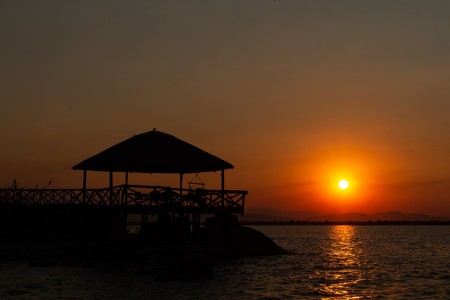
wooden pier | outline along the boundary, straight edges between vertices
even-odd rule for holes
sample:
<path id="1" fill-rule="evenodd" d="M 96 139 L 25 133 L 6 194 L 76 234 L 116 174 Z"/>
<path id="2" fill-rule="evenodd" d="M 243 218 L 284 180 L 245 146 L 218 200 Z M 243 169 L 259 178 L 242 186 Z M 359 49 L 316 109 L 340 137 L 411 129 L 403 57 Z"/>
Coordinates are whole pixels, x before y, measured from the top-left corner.
<path id="1" fill-rule="evenodd" d="M 214 214 L 220 212 L 225 212 L 233 214 L 243 214 L 245 201 L 246 191 L 226 190 L 182 189 L 159 186 L 129 185 L 119 185 L 111 188 L 89 189 L 0 189 L 0 206 L 43 206 L 47 205 L 56 206 L 60 205 L 91 206 L 97 206 L 125 214 L 162 214 L 171 213 Z"/>
<path id="2" fill-rule="evenodd" d="M 200 228 L 201 215 L 212 215 L 223 219 L 234 214 L 244 215 L 246 191 L 231 190 L 225 189 L 225 170 L 234 168 L 231 164 L 215 156 L 177 138 L 155 130 L 131 137 L 75 165 L 72 169 L 83 171 L 82 188 L 76 189 L 37 189 L 18 188 L 15 182 L 11 188 L 0 189 L 0 217 L 7 221 L 0 220 L 0 232 L 7 232 L 9 228 L 26 221 L 25 231 L 42 223 L 47 223 L 41 231 L 46 232 L 52 228 L 63 224 L 69 231 L 80 232 L 77 228 L 83 228 L 84 233 L 93 231 L 89 228 L 102 228 L 103 232 L 117 228 L 123 232 L 127 223 L 127 215 L 132 214 L 141 215 L 141 224 L 147 224 L 149 214 L 156 217 L 159 228 L 173 227 L 181 222 L 187 228 L 195 230 Z M 128 173 L 139 173 L 176 174 L 179 178 L 179 187 L 133 185 L 128 182 Z M 221 188 L 217 190 L 205 189 L 203 183 L 196 189 L 182 187 L 185 174 L 197 174 L 203 172 L 220 172 L 221 180 Z M 105 188 L 88 188 L 88 171 L 103 172 L 109 173 L 109 186 Z M 113 173 L 125 173 L 125 182 L 121 185 L 113 185 Z"/>

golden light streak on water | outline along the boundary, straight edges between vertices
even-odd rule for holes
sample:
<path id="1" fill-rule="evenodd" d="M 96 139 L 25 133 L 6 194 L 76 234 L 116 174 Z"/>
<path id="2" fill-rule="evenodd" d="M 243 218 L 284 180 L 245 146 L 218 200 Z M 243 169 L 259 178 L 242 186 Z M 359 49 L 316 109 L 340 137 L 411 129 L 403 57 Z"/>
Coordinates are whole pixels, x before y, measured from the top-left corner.
<path id="1" fill-rule="evenodd" d="M 360 258 L 362 255 L 362 250 L 357 240 L 356 231 L 356 226 L 344 226 L 334 226 L 330 227 L 329 236 L 330 241 L 328 249 L 325 249 L 325 267 L 322 275 L 326 283 L 321 284 L 320 290 L 322 294 L 332 295 L 341 299 L 360 299 L 360 297 L 355 297 L 352 292 L 355 286 L 359 281 L 364 280 L 364 275 L 361 269 L 362 264 Z"/>

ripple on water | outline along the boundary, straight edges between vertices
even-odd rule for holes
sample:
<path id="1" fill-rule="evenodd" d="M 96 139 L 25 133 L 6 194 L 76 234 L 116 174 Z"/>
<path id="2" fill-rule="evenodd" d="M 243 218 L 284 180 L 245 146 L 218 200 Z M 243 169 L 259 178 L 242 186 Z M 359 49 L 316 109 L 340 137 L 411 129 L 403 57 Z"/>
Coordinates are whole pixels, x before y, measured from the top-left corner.
<path id="1" fill-rule="evenodd" d="M 132 266 L 114 270 L 93 265 L 87 266 L 78 265 L 67 267 L 59 266 L 48 268 L 31 268 L 27 263 L 13 262 L 3 262 L 0 266 L 0 299 L 56 299 L 61 298 L 84 299 L 124 298 L 137 299 L 339 299 L 397 298 L 404 299 L 446 299 L 450 294 L 450 226 L 273 226 L 255 227 L 273 238 L 281 246 L 293 252 L 289 255 L 268 257 L 246 258 L 225 262 L 217 262 L 214 269 L 214 279 L 209 281 L 177 282 L 154 282 L 152 276 L 137 276 Z"/>

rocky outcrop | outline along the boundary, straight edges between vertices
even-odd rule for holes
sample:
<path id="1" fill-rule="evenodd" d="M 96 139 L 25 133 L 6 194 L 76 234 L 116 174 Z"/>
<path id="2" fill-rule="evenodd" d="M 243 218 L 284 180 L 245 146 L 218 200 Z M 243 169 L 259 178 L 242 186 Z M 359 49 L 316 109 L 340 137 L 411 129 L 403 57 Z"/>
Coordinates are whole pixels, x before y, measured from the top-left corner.
<path id="1" fill-rule="evenodd" d="M 214 263 L 243 256 L 261 256 L 286 254 L 287 252 L 262 233 L 250 227 L 241 226 L 235 216 L 229 215 L 224 215 L 208 219 L 202 228 L 191 235 L 186 236 L 185 227 L 181 222 L 181 234 L 172 227 L 161 227 L 165 230 L 158 232 L 159 227 L 152 228 L 148 227 L 147 233 L 142 235 L 128 235 L 119 239 L 101 240 L 96 241 L 63 239 L 59 241 L 52 239 L 43 238 L 30 240 L 26 239 L 15 242 L 3 242 L 0 246 L 0 260 L 23 260 L 28 261 L 30 266 L 37 267 L 50 267 L 79 265 L 87 267 L 100 266 L 109 266 L 107 270 L 115 271 L 119 269 L 135 268 L 134 275 L 139 276 L 150 276 L 157 281 L 183 281 L 212 279 Z"/>
<path id="2" fill-rule="evenodd" d="M 287 254 L 287 251 L 275 244 L 274 241 L 262 233 L 252 228 L 241 226 L 236 217 L 232 215 L 222 216 L 218 218 L 208 219 L 200 232 L 200 238 L 204 243 L 206 252 L 213 257 L 220 258 L 247 256 L 252 256 L 275 255 Z"/>
<path id="3" fill-rule="evenodd" d="M 271 239 L 262 233 L 250 227 L 241 226 L 232 234 L 231 244 L 237 251 L 238 255 L 243 256 L 259 256 L 278 255 L 287 254 L 288 252 L 284 249 L 279 246 Z"/>
<path id="4" fill-rule="evenodd" d="M 190 253 L 167 262 L 159 267 L 155 270 L 155 274 L 154 281 L 176 281 L 199 280 L 205 280 L 212 279 L 213 277 L 212 261 L 203 253 Z"/>

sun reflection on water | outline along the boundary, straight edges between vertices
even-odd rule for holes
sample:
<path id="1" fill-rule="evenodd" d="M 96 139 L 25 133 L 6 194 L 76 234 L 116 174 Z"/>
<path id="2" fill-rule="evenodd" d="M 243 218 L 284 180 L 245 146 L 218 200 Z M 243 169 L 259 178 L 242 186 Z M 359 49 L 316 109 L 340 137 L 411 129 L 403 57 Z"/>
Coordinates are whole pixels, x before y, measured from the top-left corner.
<path id="1" fill-rule="evenodd" d="M 360 296 L 354 295 L 355 288 L 358 284 L 366 279 L 364 274 L 362 261 L 363 253 L 360 242 L 358 240 L 356 226 L 351 226 L 341 225 L 341 226 L 331 226 L 328 236 L 329 242 L 325 249 L 323 255 L 324 255 L 323 270 L 319 271 L 323 281 L 319 288 L 320 294 L 325 295 L 330 299 L 334 298 L 345 299 L 360 299 Z"/>

